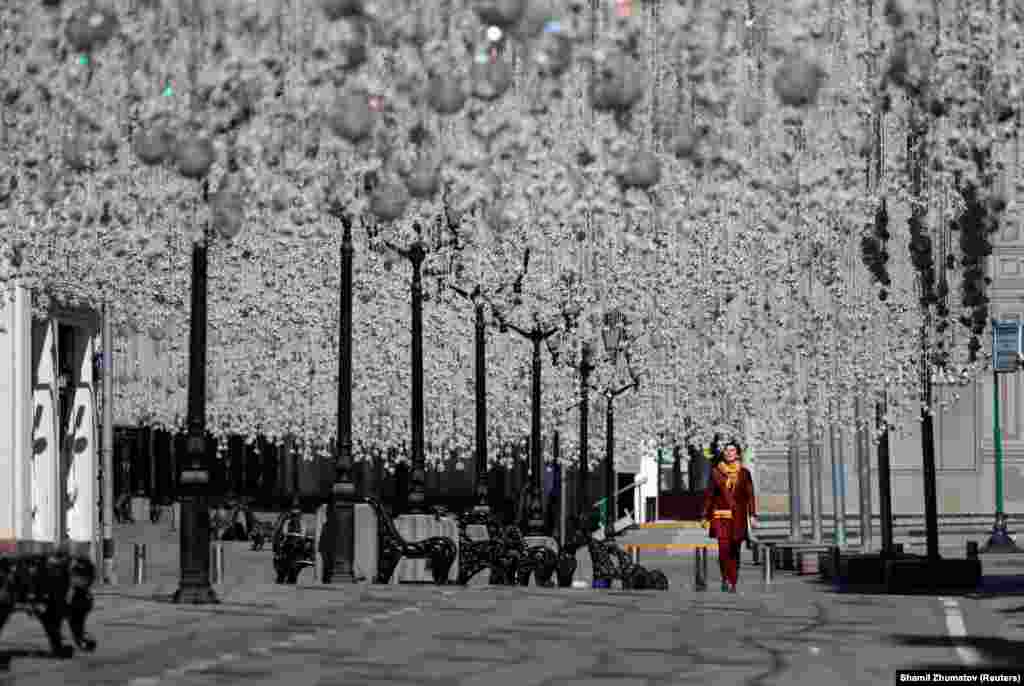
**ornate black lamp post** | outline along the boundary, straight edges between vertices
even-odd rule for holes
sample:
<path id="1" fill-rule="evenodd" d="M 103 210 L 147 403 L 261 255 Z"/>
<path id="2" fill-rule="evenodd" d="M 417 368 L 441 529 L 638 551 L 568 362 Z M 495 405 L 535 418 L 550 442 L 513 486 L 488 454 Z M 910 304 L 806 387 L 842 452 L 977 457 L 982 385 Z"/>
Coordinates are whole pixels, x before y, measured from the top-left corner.
<path id="1" fill-rule="evenodd" d="M 355 518 L 354 513 L 356 489 L 352 480 L 351 397 L 352 377 L 352 294 L 353 288 L 352 261 L 354 251 L 352 241 L 352 219 L 348 216 L 336 211 L 334 215 L 340 219 L 344 230 L 341 248 L 340 306 L 339 317 L 339 361 L 337 427 L 337 455 L 335 481 L 332 487 L 325 532 L 323 582 L 355 582 L 354 563 Z"/>
<path id="2" fill-rule="evenodd" d="M 513 331 L 532 343 L 531 405 L 530 468 L 531 473 L 527 511 L 527 530 L 530 535 L 547 535 L 543 514 L 542 485 L 543 462 L 541 442 L 541 345 L 548 341 L 549 352 L 556 358 L 559 348 L 558 340 L 552 338 L 562 330 L 558 327 L 544 328 L 538 320 L 532 329 L 525 330 L 501 319 L 502 327 Z"/>
<path id="3" fill-rule="evenodd" d="M 589 493 L 589 476 L 588 453 L 589 427 L 589 405 L 590 375 L 594 368 L 592 360 L 592 346 L 586 342 L 581 345 L 581 355 L 578 369 L 580 376 L 579 448 L 578 481 L 577 485 L 578 523 L 583 526 L 589 513 L 588 499 Z"/>
<path id="4" fill-rule="evenodd" d="M 606 403 L 606 453 L 604 469 L 606 508 L 606 535 L 609 539 L 614 536 L 614 522 L 616 518 L 615 498 L 616 492 L 614 457 L 614 399 L 623 393 L 638 386 L 639 378 L 631 367 L 630 369 L 631 382 L 619 388 L 607 388 L 604 392 Z M 606 315 L 602 336 L 606 351 L 613 365 L 617 362 L 625 327 L 625 318 L 621 313 L 614 311 Z"/>
<path id="5" fill-rule="evenodd" d="M 489 512 L 487 475 L 486 376 L 486 328 L 484 305 L 478 301 L 475 305 L 475 343 L 474 347 L 475 371 L 475 417 L 476 491 L 477 501 L 476 510 L 483 513 Z"/>
<path id="6" fill-rule="evenodd" d="M 423 301 L 422 266 L 427 254 L 427 246 L 422 239 L 422 226 L 416 222 L 413 227 L 418 237 L 408 248 L 402 248 L 384 240 L 384 245 L 395 253 L 410 261 L 413 270 L 411 279 L 412 339 L 412 399 L 411 406 L 412 444 L 412 464 L 411 485 L 407 505 L 409 513 L 420 514 L 425 513 L 425 458 L 423 380 L 423 335 L 422 312 Z M 457 237 L 450 241 L 442 242 L 438 247 L 458 244 Z M 454 227 L 449 223 L 448 228 L 454 232 Z"/>
<path id="7" fill-rule="evenodd" d="M 211 604 L 220 602 L 210 583 L 210 519 L 208 502 L 210 475 L 206 454 L 205 413 L 206 388 L 207 278 L 207 251 L 210 234 L 208 227 L 204 232 L 204 238 L 193 245 L 191 287 L 189 365 L 187 418 L 188 424 L 187 463 L 179 473 L 179 494 L 181 502 L 180 543 L 180 576 L 179 585 L 172 598 L 173 602 L 185 604 Z"/>
<path id="8" fill-rule="evenodd" d="M 475 451 L 476 455 L 475 488 L 477 503 L 474 509 L 481 513 L 489 512 L 487 472 L 487 434 L 486 377 L 486 306 L 479 285 L 471 292 L 450 284 L 451 291 L 474 303 L 475 321 L 474 328 L 475 412 Z"/>

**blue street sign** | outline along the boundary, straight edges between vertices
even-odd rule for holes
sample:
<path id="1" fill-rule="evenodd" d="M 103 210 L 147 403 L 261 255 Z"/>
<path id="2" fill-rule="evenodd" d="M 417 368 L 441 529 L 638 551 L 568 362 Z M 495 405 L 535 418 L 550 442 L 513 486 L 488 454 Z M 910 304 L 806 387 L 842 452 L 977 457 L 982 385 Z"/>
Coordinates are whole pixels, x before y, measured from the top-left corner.
<path id="1" fill-rule="evenodd" d="M 994 321 L 992 322 L 993 344 L 993 369 L 997 372 L 1013 372 L 1017 371 L 1021 342 L 1021 323 L 1016 321 Z"/>

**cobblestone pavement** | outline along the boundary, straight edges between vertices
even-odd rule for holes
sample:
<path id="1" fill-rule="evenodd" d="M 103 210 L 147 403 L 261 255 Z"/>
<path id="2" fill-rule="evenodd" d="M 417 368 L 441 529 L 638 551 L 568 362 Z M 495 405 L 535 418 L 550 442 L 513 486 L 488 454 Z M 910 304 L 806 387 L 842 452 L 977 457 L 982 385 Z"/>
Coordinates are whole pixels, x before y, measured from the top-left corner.
<path id="1" fill-rule="evenodd" d="M 287 684 L 291 686 L 365 685 L 544 686 L 585 684 L 605 686 L 700 684 L 892 684 L 894 669 L 919 665 L 956 667 L 961 660 L 946 636 L 943 602 L 931 597 L 876 597 L 830 594 L 790 576 L 765 593 L 753 580 L 737 595 L 675 587 L 667 593 L 524 588 L 402 586 L 292 587 L 253 585 L 223 590 L 221 606 L 180 607 L 153 598 L 174 588 L 99 589 L 92 627 L 100 643 L 99 651 L 61 662 L 40 655 L 46 641 L 34 620 L 16 615 L 0 643 L 0 683 L 19 685 L 190 686 Z M 979 600 L 961 599 L 979 619 L 985 611 Z"/>

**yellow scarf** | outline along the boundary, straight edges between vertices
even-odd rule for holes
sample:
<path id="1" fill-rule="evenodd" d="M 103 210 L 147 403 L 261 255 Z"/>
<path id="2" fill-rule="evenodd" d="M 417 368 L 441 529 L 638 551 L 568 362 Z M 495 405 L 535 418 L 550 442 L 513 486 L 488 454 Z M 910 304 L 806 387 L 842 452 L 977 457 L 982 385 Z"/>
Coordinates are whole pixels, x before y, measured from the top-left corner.
<path id="1" fill-rule="evenodd" d="M 730 464 L 724 461 L 719 463 L 718 467 L 721 472 L 726 478 L 726 487 L 731 491 L 733 490 L 737 482 L 741 467 L 741 464 L 737 461 Z"/>

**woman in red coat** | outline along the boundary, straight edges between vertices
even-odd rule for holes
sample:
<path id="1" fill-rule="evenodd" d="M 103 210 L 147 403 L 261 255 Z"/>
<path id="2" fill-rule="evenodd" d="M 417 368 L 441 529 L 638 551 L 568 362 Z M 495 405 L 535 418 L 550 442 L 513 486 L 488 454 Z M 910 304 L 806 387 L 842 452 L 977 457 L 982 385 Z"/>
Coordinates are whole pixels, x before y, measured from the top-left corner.
<path id="1" fill-rule="evenodd" d="M 741 545 L 748 535 L 747 525 L 748 517 L 756 526 L 756 501 L 751 473 L 740 463 L 740 448 L 734 441 L 725 446 L 721 462 L 712 468 L 710 482 L 705 494 L 704 512 L 710 537 L 719 540 L 719 561 L 723 591 L 736 592 Z"/>

